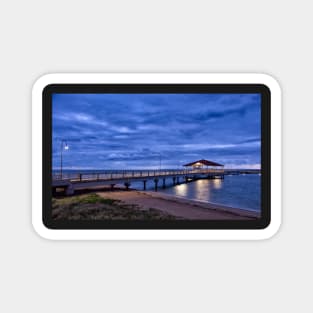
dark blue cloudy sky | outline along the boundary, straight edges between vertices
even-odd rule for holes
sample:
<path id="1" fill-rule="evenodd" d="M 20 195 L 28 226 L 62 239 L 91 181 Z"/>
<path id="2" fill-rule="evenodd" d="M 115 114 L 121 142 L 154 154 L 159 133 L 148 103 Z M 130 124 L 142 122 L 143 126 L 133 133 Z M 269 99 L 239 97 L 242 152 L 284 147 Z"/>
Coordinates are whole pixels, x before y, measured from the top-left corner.
<path id="1" fill-rule="evenodd" d="M 129 169 L 148 168 L 155 169 L 159 168 L 161 155 L 161 168 L 180 168 L 183 164 L 203 158 L 224 164 L 228 167 L 256 168 L 260 166 L 260 128 L 261 95 L 257 94 L 53 94 L 53 168 L 57 170 L 60 166 L 60 147 L 62 139 L 67 140 L 70 149 L 63 152 L 65 169 Z"/>

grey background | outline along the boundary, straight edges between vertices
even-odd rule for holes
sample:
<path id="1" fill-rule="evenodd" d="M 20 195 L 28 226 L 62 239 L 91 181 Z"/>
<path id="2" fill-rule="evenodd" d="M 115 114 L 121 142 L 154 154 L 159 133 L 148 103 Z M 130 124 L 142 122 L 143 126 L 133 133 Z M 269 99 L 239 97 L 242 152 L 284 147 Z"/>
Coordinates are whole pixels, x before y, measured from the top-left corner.
<path id="1" fill-rule="evenodd" d="M 312 311 L 312 234 L 311 146 L 312 116 L 312 44 L 312 9 L 309 1 L 92 1 L 11 1 L 0 3 L 0 83 L 1 88 L 0 125 L 1 158 L 0 279 L 1 294 L 0 311 L 7 312 L 243 312 Z M 271 74 L 279 80 L 283 90 L 284 145 L 283 149 L 284 195 L 283 222 L 280 232 L 270 240 L 258 242 L 56 242 L 43 240 L 35 234 L 31 226 L 31 87 L 36 78 L 48 72 L 263 72 Z"/>

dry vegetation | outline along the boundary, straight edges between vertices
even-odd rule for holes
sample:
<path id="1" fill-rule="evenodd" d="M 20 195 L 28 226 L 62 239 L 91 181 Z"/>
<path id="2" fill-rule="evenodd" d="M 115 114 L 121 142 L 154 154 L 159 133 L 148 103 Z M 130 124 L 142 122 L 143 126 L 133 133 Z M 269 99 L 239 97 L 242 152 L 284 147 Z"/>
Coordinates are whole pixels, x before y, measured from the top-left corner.
<path id="1" fill-rule="evenodd" d="M 151 208 L 147 209 L 143 209 L 136 205 L 132 205 L 126 204 L 119 200 L 109 199 L 103 198 L 92 192 L 91 194 L 67 197 L 57 198 L 52 198 L 52 218 L 56 220 L 172 220 L 176 217 L 156 209 Z"/>

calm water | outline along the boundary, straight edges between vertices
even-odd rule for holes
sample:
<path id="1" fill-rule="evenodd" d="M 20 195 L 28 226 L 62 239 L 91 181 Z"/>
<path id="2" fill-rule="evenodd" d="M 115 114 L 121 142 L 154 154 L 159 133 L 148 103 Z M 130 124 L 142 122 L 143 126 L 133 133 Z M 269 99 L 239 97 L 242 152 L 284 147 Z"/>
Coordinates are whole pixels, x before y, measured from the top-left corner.
<path id="1" fill-rule="evenodd" d="M 225 176 L 224 180 L 217 179 L 209 180 L 205 179 L 199 180 L 185 184 L 178 185 L 173 187 L 168 187 L 165 189 L 159 188 L 158 191 L 164 193 L 180 197 L 231 206 L 239 208 L 248 209 L 255 211 L 260 211 L 261 203 L 261 191 L 260 187 L 261 177 L 260 175 L 248 174 L 250 175 L 241 175 Z M 142 183 L 133 183 L 131 187 L 134 188 L 142 189 Z M 153 189 L 153 183 L 147 184 L 147 189 Z M 170 186 L 171 180 L 167 180 L 167 184 Z"/>

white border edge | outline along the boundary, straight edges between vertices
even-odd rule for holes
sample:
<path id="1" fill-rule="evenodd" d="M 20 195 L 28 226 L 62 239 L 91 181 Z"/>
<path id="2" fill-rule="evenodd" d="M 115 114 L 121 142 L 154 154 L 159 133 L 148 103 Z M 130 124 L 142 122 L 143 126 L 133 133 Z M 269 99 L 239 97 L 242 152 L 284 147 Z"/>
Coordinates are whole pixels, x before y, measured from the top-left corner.
<path id="1" fill-rule="evenodd" d="M 33 86 L 32 93 L 32 223 L 35 230 L 42 238 L 56 240 L 254 240 L 269 239 L 278 232 L 281 222 L 281 183 L 281 126 L 281 89 L 276 79 L 266 74 L 252 74 L 248 73 L 234 74 L 214 73 L 210 74 L 204 73 L 197 74 L 181 73 L 163 74 L 159 73 L 143 74 L 85 74 L 47 74 L 38 78 Z M 56 83 L 247 83 L 264 84 L 271 90 L 271 208 L 271 223 L 265 229 L 255 230 L 54 230 L 46 228 L 42 221 L 42 105 L 42 91 L 47 85 Z"/>

